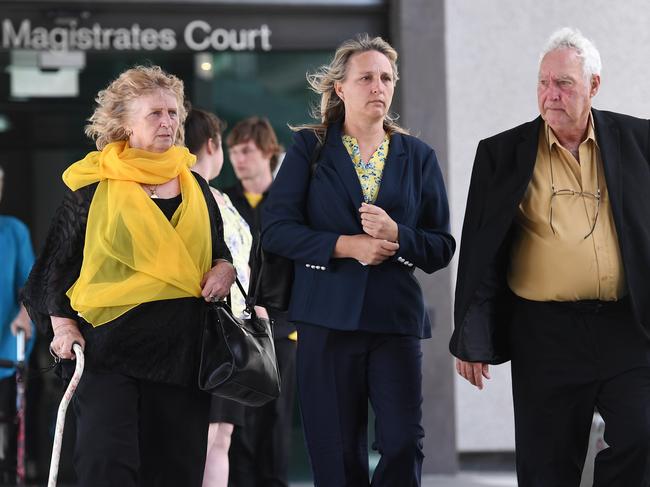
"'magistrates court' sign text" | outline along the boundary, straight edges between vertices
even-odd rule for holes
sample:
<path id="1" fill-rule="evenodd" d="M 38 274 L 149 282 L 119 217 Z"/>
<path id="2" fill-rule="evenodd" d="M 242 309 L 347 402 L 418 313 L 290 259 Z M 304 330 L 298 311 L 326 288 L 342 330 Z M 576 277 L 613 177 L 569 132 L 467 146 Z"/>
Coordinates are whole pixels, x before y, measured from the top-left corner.
<path id="1" fill-rule="evenodd" d="M 47 27 L 33 25 L 29 18 L 16 23 L 10 19 L 2 19 L 0 45 L 4 49 L 54 50 L 58 51 L 77 50 L 86 51 L 90 50 L 147 51 L 159 50 L 170 51 L 178 48 L 181 41 L 189 49 L 195 51 L 204 51 L 209 50 L 222 51 L 271 50 L 271 31 L 265 23 L 258 28 L 229 29 L 218 27 L 214 27 L 204 20 L 192 20 L 179 32 L 172 28 L 142 28 L 139 24 L 135 23 L 127 27 L 104 27 L 97 22 L 89 26 L 77 27 L 76 25 Z"/>

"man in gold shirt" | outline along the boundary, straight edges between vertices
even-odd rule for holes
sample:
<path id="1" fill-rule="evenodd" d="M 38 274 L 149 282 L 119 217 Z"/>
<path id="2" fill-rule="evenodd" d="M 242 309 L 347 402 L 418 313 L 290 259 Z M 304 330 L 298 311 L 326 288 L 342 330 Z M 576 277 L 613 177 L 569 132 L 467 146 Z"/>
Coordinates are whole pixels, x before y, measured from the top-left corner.
<path id="1" fill-rule="evenodd" d="M 609 447 L 597 455 L 594 487 L 650 487 L 650 198 L 650 121 L 591 108 L 591 101 L 600 87 L 601 59 L 594 45 L 576 30 L 567 28 L 554 32 L 541 55 L 537 90 L 540 118 L 479 142 L 475 160 L 462 235 L 455 305 L 455 329 L 450 346 L 459 374 L 481 389 L 492 365 L 511 360 L 514 403 L 518 482 L 520 487 L 579 487 L 593 412 L 597 407 L 606 422 L 605 439 Z"/>

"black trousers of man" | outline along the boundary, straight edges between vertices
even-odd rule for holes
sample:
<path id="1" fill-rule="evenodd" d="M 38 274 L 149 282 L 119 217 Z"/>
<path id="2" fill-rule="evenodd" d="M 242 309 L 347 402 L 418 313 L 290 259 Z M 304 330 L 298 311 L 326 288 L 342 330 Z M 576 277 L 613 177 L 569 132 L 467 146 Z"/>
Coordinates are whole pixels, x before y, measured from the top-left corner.
<path id="1" fill-rule="evenodd" d="M 517 470 L 519 487 L 579 487 L 594 409 L 598 409 L 605 422 L 605 442 L 610 446 L 596 456 L 594 487 L 650 487 L 650 344 L 634 321 L 629 299 L 625 298 L 617 302 L 583 301 L 570 303 L 529 301 L 518 298 L 515 303 L 513 324 L 510 331 L 512 356 L 512 378 L 515 418 Z"/>
<path id="2" fill-rule="evenodd" d="M 258 408 L 252 407 L 246 408 L 244 426 L 235 428 L 229 453 L 230 464 L 229 487 L 288 487 L 288 476 L 295 392 L 296 342 L 287 338 L 278 338 L 274 340 L 282 388 L 280 397 Z"/>
<path id="3" fill-rule="evenodd" d="M 2 445 L 2 458 L 0 461 L 0 485 L 13 485 L 16 481 L 17 444 L 16 405 L 16 375 L 11 376 L 0 380 L 0 421 L 4 437 Z"/>

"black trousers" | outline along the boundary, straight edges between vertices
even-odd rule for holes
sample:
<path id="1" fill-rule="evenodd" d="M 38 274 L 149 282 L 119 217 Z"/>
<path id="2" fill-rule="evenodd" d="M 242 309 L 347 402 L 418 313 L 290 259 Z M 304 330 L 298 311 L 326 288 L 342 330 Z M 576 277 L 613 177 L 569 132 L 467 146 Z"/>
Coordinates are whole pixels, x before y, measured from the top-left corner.
<path id="1" fill-rule="evenodd" d="M 74 461 L 79 487 L 200 487 L 202 483 L 207 443 L 209 396 L 198 390 L 134 379 L 120 374 L 108 374 L 85 371 L 73 398 L 73 404 L 77 422 L 77 433 Z"/>
<path id="2" fill-rule="evenodd" d="M 289 487 L 288 476 L 295 392 L 296 342 L 286 338 L 279 338 L 274 341 L 281 379 L 281 394 L 279 398 L 258 408 L 248 407 L 244 413 L 244 425 L 235 427 L 229 452 L 230 468 L 229 487 Z"/>
<path id="3" fill-rule="evenodd" d="M 358 331 L 338 331 L 315 326 L 303 325 L 298 327 L 298 389 L 305 436 L 316 487 L 412 487 L 420 485 L 424 431 L 421 425 L 422 383 L 420 338 L 409 336 L 371 333 Z M 368 400 L 374 411 L 376 420 L 374 446 L 381 456 L 370 484 L 369 477 L 367 434 Z"/>
<path id="4" fill-rule="evenodd" d="M 11 376 L 0 380 L 0 419 L 1 427 L 5 436 L 3 445 L 2 458 L 0 460 L 0 485 L 12 485 L 16 482 L 17 454 L 16 396 L 16 375 Z"/>
<path id="5" fill-rule="evenodd" d="M 588 445 L 588 439 L 594 407 L 598 409 L 605 422 L 605 440 L 609 447 L 596 456 L 594 487 L 650 487 L 650 345 L 636 325 L 627 298 L 615 303 L 591 302 L 563 303 L 516 300 L 511 331 L 512 374 L 515 420 L 517 470 L 519 487 L 578 487 Z"/>

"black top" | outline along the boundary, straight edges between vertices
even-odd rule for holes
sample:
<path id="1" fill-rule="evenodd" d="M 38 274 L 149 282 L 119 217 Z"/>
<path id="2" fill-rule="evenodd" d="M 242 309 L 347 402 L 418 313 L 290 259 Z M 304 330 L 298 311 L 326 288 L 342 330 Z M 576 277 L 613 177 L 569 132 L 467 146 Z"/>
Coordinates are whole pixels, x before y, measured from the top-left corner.
<path id="1" fill-rule="evenodd" d="M 204 302 L 201 298 L 183 298 L 150 302 L 141 304 L 114 320 L 98 327 L 93 327 L 77 315 L 70 305 L 66 292 L 79 276 L 83 255 L 87 215 L 97 183 L 72 192 L 68 191 L 52 222 L 45 245 L 33 268 L 23 292 L 23 301 L 32 319 L 41 330 L 52 336 L 50 315 L 66 317 L 76 320 L 86 341 L 85 352 L 86 366 L 89 370 L 119 373 L 140 379 L 185 386 L 195 386 L 197 382 L 202 313 Z M 220 213 L 206 182 L 195 174 L 208 204 L 212 239 L 212 258 L 232 261 L 230 253 L 223 239 L 223 226 Z M 152 199 L 169 220 L 181 201 L 181 195 L 170 199 Z M 71 369 L 68 364 L 63 370 L 65 376 Z"/>
<path id="2" fill-rule="evenodd" d="M 159 208 L 163 213 L 168 220 L 170 220 L 175 212 L 182 201 L 182 197 L 180 193 L 179 195 L 168 199 L 158 198 L 153 198 L 152 200 Z"/>
<path id="3" fill-rule="evenodd" d="M 255 268 L 253 264 L 254 253 L 259 241 L 261 229 L 261 213 L 270 188 L 264 192 L 260 201 L 254 208 L 250 205 L 245 195 L 242 183 L 238 181 L 236 185 L 224 190 L 239 213 L 249 225 L 253 240 L 249 261 L 251 270 Z M 278 312 L 271 309 L 267 310 L 273 321 L 273 332 L 275 338 L 285 338 L 296 330 L 295 325 L 287 321 L 287 313 Z"/>

